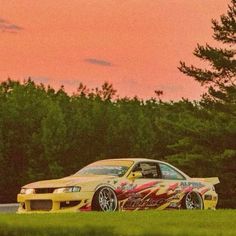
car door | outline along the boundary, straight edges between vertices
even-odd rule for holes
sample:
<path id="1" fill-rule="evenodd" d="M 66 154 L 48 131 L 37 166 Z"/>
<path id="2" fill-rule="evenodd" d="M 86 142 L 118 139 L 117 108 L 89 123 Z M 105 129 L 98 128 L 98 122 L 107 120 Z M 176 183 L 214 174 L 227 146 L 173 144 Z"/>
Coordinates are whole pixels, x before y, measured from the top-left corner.
<path id="1" fill-rule="evenodd" d="M 131 174 L 135 172 L 140 172 L 143 174 L 137 178 L 130 180 L 130 188 L 127 192 L 126 198 L 123 202 L 122 207 L 123 209 L 134 210 L 153 208 L 156 208 L 157 203 L 158 199 L 156 198 L 156 194 L 157 192 L 160 188 L 161 177 L 161 173 L 157 162 L 147 162 L 143 161 L 145 162 L 140 162 L 135 165 L 131 172 Z"/>

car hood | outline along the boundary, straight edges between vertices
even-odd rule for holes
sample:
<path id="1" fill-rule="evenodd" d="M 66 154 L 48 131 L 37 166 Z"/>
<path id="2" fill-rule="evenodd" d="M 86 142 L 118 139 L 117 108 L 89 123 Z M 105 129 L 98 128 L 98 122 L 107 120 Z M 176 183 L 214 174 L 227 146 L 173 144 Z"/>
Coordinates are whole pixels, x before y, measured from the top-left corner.
<path id="1" fill-rule="evenodd" d="M 80 184 L 91 182 L 99 182 L 104 180 L 105 181 L 107 180 L 117 178 L 113 176 L 101 175 L 95 175 L 89 176 L 85 175 L 87 176 L 71 176 L 59 179 L 55 179 L 49 180 L 40 181 L 28 184 L 22 187 L 25 188 L 56 188 L 73 186 L 82 185 Z"/>

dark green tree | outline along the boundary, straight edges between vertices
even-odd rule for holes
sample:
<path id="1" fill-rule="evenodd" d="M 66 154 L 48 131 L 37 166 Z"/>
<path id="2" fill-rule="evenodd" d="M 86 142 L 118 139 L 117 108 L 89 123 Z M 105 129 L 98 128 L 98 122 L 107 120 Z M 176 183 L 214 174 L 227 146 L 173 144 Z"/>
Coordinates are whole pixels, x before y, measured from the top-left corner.
<path id="1" fill-rule="evenodd" d="M 205 98 L 224 103 L 236 103 L 236 36 L 236 0 L 232 0 L 230 5 L 228 6 L 228 10 L 226 14 L 222 15 L 219 21 L 215 20 L 212 20 L 213 27 L 213 38 L 220 43 L 219 47 L 214 47 L 207 44 L 204 46 L 198 44 L 194 51 L 194 55 L 200 59 L 206 62 L 208 66 L 204 69 L 196 67 L 192 65 L 188 66 L 183 62 L 181 60 L 179 70 L 185 74 L 192 77 L 197 81 L 208 88 L 208 95 L 205 94 Z"/>
<path id="2" fill-rule="evenodd" d="M 203 96 L 200 104 L 205 108 L 199 114 L 203 114 L 204 119 L 195 115 L 201 122 L 194 122 L 194 125 L 198 123 L 198 127 L 194 131 L 189 137 L 193 153 L 188 152 L 186 153 L 189 164 L 194 163 L 194 159 L 203 166 L 207 166 L 206 171 L 210 170 L 211 165 L 220 178 L 221 183 L 218 187 L 220 194 L 220 205 L 224 207 L 233 205 L 233 202 L 223 202 L 222 199 L 236 198 L 236 153 L 236 74 L 236 0 L 231 0 L 227 13 L 221 16 L 219 21 L 212 20 L 213 37 L 219 46 L 215 47 L 206 44 L 205 46 L 197 45 L 193 54 L 201 60 L 207 63 L 205 69 L 193 66 L 187 66 L 185 62 L 180 62 L 179 70 L 185 74 L 193 78 L 207 88 L 207 92 Z M 171 146 L 177 148 L 178 145 Z M 180 156 L 177 156 L 177 161 Z"/>

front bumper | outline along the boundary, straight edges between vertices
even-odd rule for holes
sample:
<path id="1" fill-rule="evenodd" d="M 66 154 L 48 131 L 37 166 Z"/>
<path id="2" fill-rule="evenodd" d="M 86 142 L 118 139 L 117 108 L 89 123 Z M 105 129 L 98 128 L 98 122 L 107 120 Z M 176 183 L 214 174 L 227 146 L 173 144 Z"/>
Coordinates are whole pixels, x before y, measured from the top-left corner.
<path id="1" fill-rule="evenodd" d="M 46 212 L 64 212 L 87 211 L 91 210 L 91 204 L 94 193 L 95 192 L 78 192 L 74 193 L 59 193 L 37 194 L 18 194 L 17 197 L 17 201 L 19 205 L 18 213 L 23 213 Z"/>

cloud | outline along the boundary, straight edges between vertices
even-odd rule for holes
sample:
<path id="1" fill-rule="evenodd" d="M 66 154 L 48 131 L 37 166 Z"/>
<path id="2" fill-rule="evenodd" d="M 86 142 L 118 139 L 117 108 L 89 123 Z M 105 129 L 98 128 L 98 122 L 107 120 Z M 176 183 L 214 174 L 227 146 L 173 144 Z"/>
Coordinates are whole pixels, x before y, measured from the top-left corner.
<path id="1" fill-rule="evenodd" d="M 176 84 L 177 83 L 173 84 L 164 84 L 159 86 L 158 89 L 163 90 L 165 93 L 165 91 L 170 92 L 176 92 L 183 91 L 184 88 L 183 87 L 181 84 Z"/>
<path id="2" fill-rule="evenodd" d="M 6 23 L 6 20 L 5 20 L 1 18 L 0 19 L 0 23 Z"/>
<path id="3" fill-rule="evenodd" d="M 31 77 L 31 79 L 37 83 L 41 83 L 45 84 L 49 83 L 50 79 L 48 77 L 44 77 L 38 76 L 40 77 Z"/>
<path id="4" fill-rule="evenodd" d="M 18 33 L 18 32 L 23 30 L 23 28 L 6 20 L 2 18 L 0 18 L 0 32 L 5 33 Z"/>
<path id="5" fill-rule="evenodd" d="M 61 85 L 70 86 L 79 86 L 79 85 L 81 81 L 68 79 L 62 79 L 64 80 L 59 80 L 59 82 Z"/>
<path id="6" fill-rule="evenodd" d="M 110 67 L 114 65 L 110 62 L 105 60 L 104 60 L 93 58 L 87 58 L 83 60 L 87 63 L 88 63 L 101 66 L 108 66 Z"/>

